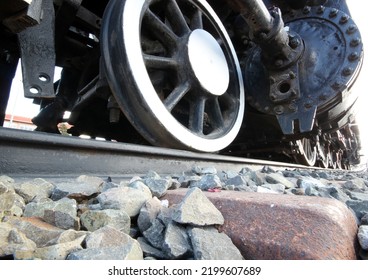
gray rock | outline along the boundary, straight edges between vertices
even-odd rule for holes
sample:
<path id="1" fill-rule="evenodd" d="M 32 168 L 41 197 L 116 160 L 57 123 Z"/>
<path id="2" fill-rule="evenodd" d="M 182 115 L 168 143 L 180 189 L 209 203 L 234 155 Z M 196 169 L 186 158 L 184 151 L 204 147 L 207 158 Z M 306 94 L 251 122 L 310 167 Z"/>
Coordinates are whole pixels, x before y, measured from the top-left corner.
<path id="1" fill-rule="evenodd" d="M 115 247 L 103 248 L 90 248 L 74 252 L 68 255 L 67 260 L 143 260 L 143 253 L 138 244 L 131 243 L 124 246 L 120 245 Z"/>
<path id="2" fill-rule="evenodd" d="M 131 222 L 129 215 L 122 210 L 108 209 L 103 210 L 93 210 L 87 211 L 80 216 L 81 225 L 89 231 L 92 232 L 97 230 L 105 226 L 110 226 L 114 228 L 127 234 L 129 234 L 130 230 Z"/>
<path id="3" fill-rule="evenodd" d="M 136 244 L 133 246 L 138 246 L 140 250 L 139 245 L 136 240 L 132 238 L 127 234 L 114 228 L 109 226 L 104 227 L 99 229 L 89 234 L 86 238 L 86 248 L 101 248 L 123 246 L 131 244 Z"/>
<path id="4" fill-rule="evenodd" d="M 155 196 L 159 198 L 166 194 L 168 189 L 172 186 L 172 180 L 171 178 L 167 179 L 162 178 L 156 179 L 158 178 L 148 178 L 144 181 L 146 185 L 147 185 L 151 192 L 153 196 Z"/>
<path id="5" fill-rule="evenodd" d="M 147 186 L 146 190 L 142 189 L 131 188 L 122 186 L 120 186 L 117 188 L 110 189 L 105 192 L 101 193 L 97 198 L 103 210 L 104 209 L 115 209 L 119 210 L 120 209 L 126 212 L 130 217 L 134 217 L 138 215 L 142 206 L 144 205 L 146 201 L 152 198 L 152 196 Z"/>
<path id="6" fill-rule="evenodd" d="M 348 191 L 347 193 L 349 197 L 353 200 L 355 200 L 368 201 L 368 192 L 366 193 L 357 192 L 353 191 Z"/>
<path id="7" fill-rule="evenodd" d="M 240 175 L 235 175 L 237 176 L 232 177 L 225 181 L 225 185 L 232 185 L 236 188 L 237 187 L 249 186 L 248 185 L 247 181 L 245 177 Z"/>
<path id="8" fill-rule="evenodd" d="M 36 249 L 36 244 L 31 239 L 27 238 L 25 234 L 12 225 L 8 223 L 2 222 L 0 225 L 0 258 L 8 255 L 12 255 L 18 251 L 32 251 Z"/>
<path id="9" fill-rule="evenodd" d="M 54 188 L 53 184 L 45 180 L 40 178 L 37 178 L 31 181 L 28 181 L 18 185 L 15 185 L 15 190 L 19 195 L 23 197 L 23 198 L 26 204 L 27 203 L 31 201 L 36 201 L 45 198 L 49 198 L 51 195 Z"/>
<path id="10" fill-rule="evenodd" d="M 72 241 L 60 243 L 53 245 L 36 249 L 33 256 L 35 259 L 46 260 L 65 260 L 69 254 L 83 249 L 81 245 L 84 240 L 85 236 L 80 236 L 80 237 Z"/>
<path id="11" fill-rule="evenodd" d="M 348 200 L 346 203 L 347 206 L 351 208 L 354 212 L 358 220 L 359 222 L 363 216 L 367 214 L 368 214 L 368 201 L 352 200 Z"/>
<path id="12" fill-rule="evenodd" d="M 285 185 L 281 184 L 264 184 L 262 185 L 261 186 L 261 187 L 269 190 L 275 193 L 282 194 L 285 192 Z"/>
<path id="13" fill-rule="evenodd" d="M 240 252 L 232 242 L 230 238 L 224 233 L 219 233 L 216 229 L 212 228 L 190 228 L 188 231 L 190 239 L 192 244 L 194 256 L 195 260 L 242 260 L 243 258 Z"/>
<path id="14" fill-rule="evenodd" d="M 83 181 L 84 180 L 75 181 L 67 182 L 63 182 L 56 184 L 51 196 L 51 199 L 55 201 L 65 197 L 72 198 L 79 202 L 81 201 L 90 199 L 93 196 L 95 196 L 101 192 L 102 188 L 102 183 L 98 186 L 95 182 L 91 182 L 87 180 Z"/>
<path id="15" fill-rule="evenodd" d="M 156 248 L 161 249 L 162 249 L 164 239 L 165 227 L 161 220 L 157 219 L 155 219 L 150 228 L 143 232 L 143 235 L 150 244 Z"/>
<path id="16" fill-rule="evenodd" d="M 344 184 L 344 188 L 349 190 L 352 191 L 363 192 L 368 190 L 366 184 L 365 185 L 365 180 L 360 178 L 356 178 L 345 182 Z"/>
<path id="17" fill-rule="evenodd" d="M 188 188 L 190 185 L 195 183 L 196 182 L 201 180 L 201 177 L 197 175 L 183 175 L 179 177 L 178 181 L 180 184 L 182 188 Z"/>
<path id="18" fill-rule="evenodd" d="M 363 215 L 363 217 L 361 219 L 361 225 L 368 225 L 368 214 L 367 214 Z"/>
<path id="19" fill-rule="evenodd" d="M 167 226 L 163 243 L 162 248 L 165 253 L 173 259 L 177 259 L 182 257 L 192 250 L 189 242 L 189 238 L 186 231 L 186 228 L 173 222 Z"/>
<path id="20" fill-rule="evenodd" d="M 289 189 L 292 188 L 296 187 L 296 185 L 292 182 L 286 178 L 281 174 L 277 173 L 270 173 L 265 176 L 265 179 L 268 183 L 273 184 L 281 184 L 285 186 L 285 188 Z"/>
<path id="21" fill-rule="evenodd" d="M 189 187 L 192 188 L 198 188 L 202 190 L 216 189 L 217 188 L 221 189 L 222 187 L 222 183 L 220 179 L 217 175 L 209 174 L 205 174 L 207 175 L 203 175 L 199 181 L 192 182 Z"/>
<path id="22" fill-rule="evenodd" d="M 162 251 L 150 245 L 148 241 L 143 237 L 138 237 L 137 240 L 139 243 L 143 252 L 144 257 L 152 257 L 156 259 L 161 259 L 161 260 L 170 258 Z"/>
<path id="23" fill-rule="evenodd" d="M 208 166 L 210 167 L 203 167 L 195 166 L 192 168 L 192 172 L 198 175 L 216 175 L 217 173 L 217 169 L 214 167 Z"/>
<path id="24" fill-rule="evenodd" d="M 265 184 L 267 182 L 265 178 L 265 174 L 259 171 L 251 171 L 250 174 L 250 178 L 257 186 Z"/>
<path id="25" fill-rule="evenodd" d="M 331 197 L 332 197 L 344 203 L 351 199 L 350 198 L 342 189 L 338 187 L 332 186 L 331 189 L 330 193 Z"/>
<path id="26" fill-rule="evenodd" d="M 44 222 L 44 221 L 39 218 L 35 218 L 33 217 L 29 218 L 9 217 L 5 217 L 2 222 L 6 222 L 25 234 L 27 238 L 31 240 L 36 243 L 37 247 L 43 247 L 48 245 L 53 240 L 59 237 L 59 236 L 65 231 L 61 229 Z"/>
<path id="27" fill-rule="evenodd" d="M 174 211 L 172 216 L 173 220 L 179 223 L 184 224 L 188 224 L 201 226 L 210 225 L 221 225 L 224 223 L 224 219 L 221 213 L 208 199 L 199 188 L 190 188 L 187 192 L 183 200 Z"/>
<path id="28" fill-rule="evenodd" d="M 75 200 L 67 198 L 62 199 L 57 201 L 53 201 L 49 199 L 45 199 L 38 202 L 32 202 L 27 204 L 24 211 L 24 217 L 40 217 L 45 221 L 60 228 L 65 229 L 74 229 L 78 230 L 80 225 L 79 224 L 79 219 L 77 216 L 77 204 Z"/>
<path id="29" fill-rule="evenodd" d="M 23 211 L 25 207 L 25 203 L 23 198 L 19 195 L 15 193 L 14 189 L 10 188 L 11 189 L 7 188 L 7 191 L 1 194 L 0 195 L 0 220 L 5 216 L 17 216 L 19 217 L 23 215 Z"/>
<path id="30" fill-rule="evenodd" d="M 361 246 L 363 250 L 368 250 L 368 226 L 366 225 L 361 225 L 359 228 L 358 233 L 358 237 L 359 243 Z"/>
<path id="31" fill-rule="evenodd" d="M 156 218 L 162 207 L 160 201 L 157 197 L 153 197 L 145 202 L 145 204 L 140 210 L 140 212 L 137 221 L 138 226 L 141 232 L 147 231 L 146 230 L 150 227 L 151 227 L 153 222 Z"/>

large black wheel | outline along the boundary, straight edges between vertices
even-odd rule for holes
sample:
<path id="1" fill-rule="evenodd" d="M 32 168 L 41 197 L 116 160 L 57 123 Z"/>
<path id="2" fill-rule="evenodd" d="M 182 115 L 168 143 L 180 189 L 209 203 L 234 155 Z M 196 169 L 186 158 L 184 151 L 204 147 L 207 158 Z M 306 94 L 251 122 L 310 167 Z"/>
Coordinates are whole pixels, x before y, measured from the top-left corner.
<path id="1" fill-rule="evenodd" d="M 203 0 L 111 0 L 104 14 L 101 39 L 102 49 L 102 56 L 108 82 L 121 109 L 132 124 L 151 144 L 159 146 L 208 152 L 218 151 L 226 147 L 234 140 L 241 126 L 244 109 L 244 92 L 241 71 L 237 57 L 228 35 L 220 20 L 207 2 Z"/>

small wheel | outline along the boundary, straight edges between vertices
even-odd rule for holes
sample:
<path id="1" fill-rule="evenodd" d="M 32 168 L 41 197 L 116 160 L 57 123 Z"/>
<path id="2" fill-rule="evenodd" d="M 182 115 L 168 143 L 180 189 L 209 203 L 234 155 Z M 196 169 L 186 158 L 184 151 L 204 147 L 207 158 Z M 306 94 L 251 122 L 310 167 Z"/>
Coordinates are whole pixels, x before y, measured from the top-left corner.
<path id="1" fill-rule="evenodd" d="M 101 38 L 103 63 L 109 85 L 120 107 L 128 119 L 144 138 L 152 144 L 158 146 L 209 152 L 219 151 L 229 145 L 239 132 L 243 118 L 245 102 L 242 75 L 234 48 L 226 31 L 220 20 L 207 2 L 203 0 L 111 0 L 104 14 Z"/>
<path id="2" fill-rule="evenodd" d="M 307 138 L 302 138 L 304 139 L 298 140 L 296 142 L 298 149 L 298 150 L 295 156 L 295 159 L 297 163 L 309 166 L 313 166 L 316 164 L 317 154 L 316 146 L 313 144 L 311 140 Z"/>

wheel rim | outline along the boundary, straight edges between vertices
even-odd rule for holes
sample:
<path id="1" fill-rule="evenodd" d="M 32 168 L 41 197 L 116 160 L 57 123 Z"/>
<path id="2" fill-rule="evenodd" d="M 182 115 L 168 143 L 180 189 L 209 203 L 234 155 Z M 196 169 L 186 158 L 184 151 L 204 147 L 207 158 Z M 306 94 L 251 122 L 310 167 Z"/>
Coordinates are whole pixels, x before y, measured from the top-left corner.
<path id="1" fill-rule="evenodd" d="M 331 160 L 329 150 L 327 145 L 319 143 L 318 146 L 320 156 L 318 161 L 321 167 L 326 168 L 328 168 Z"/>
<path id="2" fill-rule="evenodd" d="M 297 162 L 304 165 L 310 166 L 314 166 L 316 162 L 317 154 L 316 148 L 313 144 L 311 140 L 306 138 L 302 138 L 304 139 L 298 140 L 296 142 L 298 149 L 298 151 L 295 157 Z"/>
<path id="3" fill-rule="evenodd" d="M 243 83 L 239 63 L 229 37 L 217 16 L 207 2 L 200 0 L 181 1 L 177 0 L 133 1 L 119 1 L 111 0 L 105 13 L 102 32 L 102 54 L 108 82 L 121 109 L 136 129 L 153 145 L 209 152 L 221 150 L 233 141 L 240 129 L 244 110 L 244 96 Z"/>

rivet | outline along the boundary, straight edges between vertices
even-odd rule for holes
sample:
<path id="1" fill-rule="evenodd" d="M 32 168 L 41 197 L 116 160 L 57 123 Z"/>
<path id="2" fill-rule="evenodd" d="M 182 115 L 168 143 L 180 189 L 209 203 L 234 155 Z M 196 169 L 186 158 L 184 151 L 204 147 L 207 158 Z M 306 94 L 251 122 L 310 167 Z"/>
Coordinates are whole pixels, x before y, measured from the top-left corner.
<path id="1" fill-rule="evenodd" d="M 342 85 L 342 83 L 340 82 L 335 82 L 332 84 L 332 88 L 336 90 L 338 90 Z"/>
<path id="2" fill-rule="evenodd" d="M 325 10 L 325 7 L 321 5 L 321 6 L 318 7 L 317 12 L 319 14 L 323 14 Z"/>
<path id="3" fill-rule="evenodd" d="M 355 38 L 357 39 L 353 39 L 350 44 L 352 47 L 356 47 L 357 46 L 361 43 L 361 39 L 359 38 Z"/>
<path id="4" fill-rule="evenodd" d="M 351 67 L 346 67 L 345 70 L 344 68 L 342 73 L 344 76 L 348 76 L 352 74 L 353 73 L 353 69 Z"/>
<path id="5" fill-rule="evenodd" d="M 280 115 L 284 113 L 284 107 L 281 105 L 277 105 L 279 106 L 274 107 L 274 112 L 278 115 Z"/>
<path id="6" fill-rule="evenodd" d="M 340 24 L 344 24 L 348 22 L 349 18 L 349 16 L 347 15 L 343 15 L 340 20 L 339 22 Z"/>
<path id="7" fill-rule="evenodd" d="M 270 83 L 273 84 L 277 81 L 276 80 L 273 76 L 270 76 L 269 79 Z"/>
<path id="8" fill-rule="evenodd" d="M 275 61 L 275 66 L 277 67 L 281 67 L 283 64 L 284 63 L 283 60 L 279 59 Z"/>
<path id="9" fill-rule="evenodd" d="M 306 109 L 310 109 L 312 106 L 312 104 L 309 100 L 308 102 L 304 104 L 304 106 Z"/>
<path id="10" fill-rule="evenodd" d="M 306 14 L 310 13 L 311 9 L 311 7 L 309 6 L 305 6 L 303 9 L 303 13 Z"/>
<path id="11" fill-rule="evenodd" d="M 348 58 L 349 58 L 350 61 L 354 61 L 358 59 L 359 57 L 358 53 L 356 52 L 354 52 L 350 54 Z"/>
<path id="12" fill-rule="evenodd" d="M 330 18 L 336 17 L 337 13 L 338 15 L 338 10 L 336 9 L 332 9 L 329 15 Z"/>
<path id="13" fill-rule="evenodd" d="M 289 74 L 290 79 L 295 79 L 296 77 L 296 75 L 292 70 Z"/>
<path id="14" fill-rule="evenodd" d="M 297 107 L 296 104 L 292 103 L 289 105 L 289 109 L 293 112 L 296 112 L 297 111 Z"/>
<path id="15" fill-rule="evenodd" d="M 351 35 L 352 34 L 356 32 L 357 28 L 355 25 L 350 25 L 347 30 L 347 34 Z"/>

